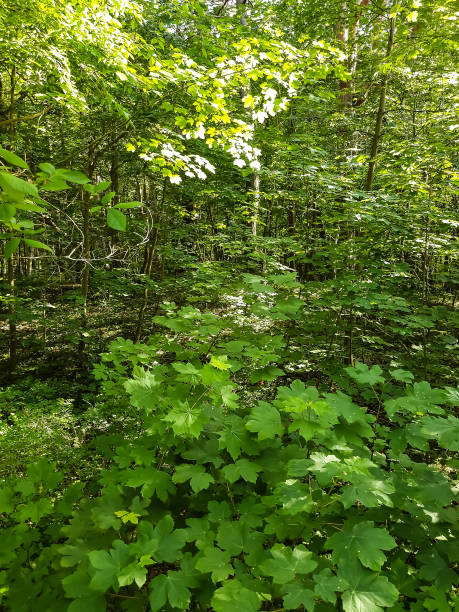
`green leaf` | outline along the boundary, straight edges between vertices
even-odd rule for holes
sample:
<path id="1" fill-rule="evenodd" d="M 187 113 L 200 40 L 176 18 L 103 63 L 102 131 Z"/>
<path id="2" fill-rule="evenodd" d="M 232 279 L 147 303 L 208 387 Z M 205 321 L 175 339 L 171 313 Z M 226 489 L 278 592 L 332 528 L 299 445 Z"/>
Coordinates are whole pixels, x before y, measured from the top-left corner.
<path id="1" fill-rule="evenodd" d="M 227 522 L 225 521 L 219 526 L 217 536 L 217 544 L 223 549 L 229 552 L 233 556 L 238 556 L 244 549 L 247 536 L 248 538 L 247 527 L 240 522 Z"/>
<path id="2" fill-rule="evenodd" d="M 137 487 L 142 486 L 142 497 L 149 498 L 155 494 L 161 501 L 166 502 L 169 495 L 175 493 L 176 488 L 172 482 L 169 474 L 163 471 L 159 470 L 152 466 L 143 468 L 137 467 L 133 470 L 128 470 L 125 476 L 124 485 L 131 487 Z"/>
<path id="3" fill-rule="evenodd" d="M 62 546 L 58 550 L 62 557 L 60 563 L 62 567 L 71 567 L 81 564 L 89 551 L 87 550 L 86 545 L 76 546 L 67 544 Z"/>
<path id="4" fill-rule="evenodd" d="M 204 426 L 208 419 L 199 407 L 194 408 L 189 406 L 187 402 L 179 402 L 179 406 L 176 407 L 169 411 L 167 415 L 162 418 L 162 420 L 170 423 L 175 434 L 178 436 L 182 435 L 187 437 L 198 438 L 202 431 Z"/>
<path id="5" fill-rule="evenodd" d="M 398 592 L 394 585 L 389 582 L 387 578 L 363 569 L 356 559 L 341 568 L 338 576 L 347 582 L 348 586 L 342 596 L 343 607 L 345 612 L 381 612 L 384 607 L 389 607 L 394 605 L 398 598 Z"/>
<path id="6" fill-rule="evenodd" d="M 2 487 L 0 490 L 0 514 L 4 513 L 9 515 L 14 509 L 15 504 L 14 503 L 14 494 L 13 490 L 7 487 Z"/>
<path id="7" fill-rule="evenodd" d="M 353 558 L 358 558 L 364 566 L 375 571 L 379 571 L 387 559 L 382 550 L 391 550 L 396 546 L 396 542 L 385 529 L 379 528 L 375 528 L 373 521 L 365 521 L 353 525 L 345 524 L 342 530 L 331 536 L 325 543 L 325 547 L 333 549 L 332 559 L 338 566 L 347 565 Z"/>
<path id="8" fill-rule="evenodd" d="M 172 479 L 173 483 L 183 483 L 190 479 L 190 485 L 194 492 L 197 493 L 209 487 L 211 483 L 215 482 L 214 478 L 209 474 L 205 470 L 202 466 L 188 464 L 184 464 L 177 467 Z"/>
<path id="9" fill-rule="evenodd" d="M 408 371 L 401 369 L 398 369 L 394 370 L 390 370 L 390 373 L 392 377 L 396 380 L 400 382 L 410 383 L 414 378 L 414 375 L 409 371 Z"/>
<path id="10" fill-rule="evenodd" d="M 0 186 L 6 193 L 14 198 L 25 195 L 34 196 L 38 197 L 38 189 L 34 184 L 26 181 L 6 171 L 0 171 Z"/>
<path id="11" fill-rule="evenodd" d="M 5 244 L 4 249 L 4 256 L 5 260 L 7 260 L 15 253 L 18 248 L 21 241 L 21 239 L 19 238 L 12 238 Z"/>
<path id="12" fill-rule="evenodd" d="M 159 387 L 160 387 L 160 381 L 150 372 L 145 372 L 143 375 L 136 378 L 127 380 L 124 384 L 124 387 L 130 396 L 130 401 L 133 406 L 143 409 L 149 412 L 157 408 L 159 403 L 158 399 L 161 394 Z"/>
<path id="13" fill-rule="evenodd" d="M 230 368 L 230 364 L 228 361 L 228 357 L 225 355 L 212 355 L 210 361 L 210 365 L 219 370 L 220 370 L 224 371 L 229 369 Z"/>
<path id="14" fill-rule="evenodd" d="M 313 575 L 313 579 L 315 584 L 315 588 L 314 590 L 315 594 L 325 601 L 330 603 L 335 604 L 336 600 L 336 591 L 343 591 L 343 581 L 333 574 L 328 567 L 320 572 Z"/>
<path id="15" fill-rule="evenodd" d="M 20 210 L 22 210 L 34 212 L 45 212 L 45 209 L 40 206 L 39 206 L 33 202 L 26 200 L 27 201 L 19 202 L 15 202 L 15 207 Z"/>
<path id="16" fill-rule="evenodd" d="M 284 371 L 277 367 L 272 365 L 270 365 L 261 369 L 255 370 L 252 373 L 250 377 L 250 383 L 256 383 L 262 381 L 272 381 L 280 376 L 284 375 Z"/>
<path id="17" fill-rule="evenodd" d="M 39 164 L 39 168 L 44 172 L 50 176 L 54 175 L 56 171 L 56 168 L 51 164 L 46 162 L 44 163 Z"/>
<path id="18" fill-rule="evenodd" d="M 174 521 L 170 515 L 166 515 L 157 523 L 155 527 L 149 522 L 145 521 L 141 521 L 139 525 L 137 542 L 131 545 L 133 550 L 139 554 L 139 556 L 150 555 L 157 561 L 172 563 L 182 558 L 183 555 L 181 551 L 187 539 L 186 530 L 182 529 L 174 530 Z"/>
<path id="19" fill-rule="evenodd" d="M 312 553 L 306 549 L 303 545 L 298 546 L 293 549 L 277 543 L 270 550 L 272 558 L 265 561 L 259 566 L 261 571 L 264 575 L 273 576 L 273 583 L 284 584 L 293 580 L 296 575 L 305 575 L 310 573 L 316 568 L 318 564 L 312 557 Z"/>
<path id="20" fill-rule="evenodd" d="M 118 582 L 121 587 L 129 585 L 135 582 L 139 589 L 145 584 L 147 575 L 147 571 L 145 567 L 143 567 L 136 561 L 135 561 L 124 567 L 119 573 L 118 576 Z"/>
<path id="21" fill-rule="evenodd" d="M 111 201 L 115 195 L 115 193 L 114 191 L 106 193 L 101 199 L 100 202 L 104 205 Z M 113 207 L 116 208 L 116 206 Z"/>
<path id="22" fill-rule="evenodd" d="M 110 208 L 107 212 L 107 225 L 113 229 L 119 231 L 126 231 L 127 223 L 127 219 L 125 215 L 120 211 L 114 208 Z"/>
<path id="23" fill-rule="evenodd" d="M 283 602 L 285 610 L 295 610 L 302 606 L 308 611 L 313 612 L 315 604 L 314 592 L 310 589 L 303 586 L 302 582 L 294 582 L 286 586 L 286 593 L 283 598 Z"/>
<path id="24" fill-rule="evenodd" d="M 149 600 L 151 608 L 153 612 L 163 609 L 168 600 L 171 607 L 181 610 L 188 610 L 191 594 L 187 586 L 187 581 L 182 572 L 176 572 L 170 571 L 166 574 L 157 575 L 150 583 L 150 595 Z"/>
<path id="25" fill-rule="evenodd" d="M 196 561 L 196 569 L 204 573 L 211 573 L 211 576 L 214 583 L 224 580 L 235 571 L 230 563 L 231 555 L 228 551 L 223 551 L 218 548 L 212 547 L 206 547 L 203 552 L 203 556 Z"/>
<path id="26" fill-rule="evenodd" d="M 31 247 L 43 249 L 53 253 L 52 249 L 47 245 L 39 241 L 34 240 L 30 239 L 24 239 L 24 241 L 26 245 Z"/>
<path id="27" fill-rule="evenodd" d="M 41 185 L 40 184 L 40 189 L 47 191 L 57 191 L 69 189 L 70 187 L 67 182 L 55 175 Z"/>
<path id="28" fill-rule="evenodd" d="M 421 432 L 429 436 L 438 440 L 438 444 L 443 448 L 455 452 L 459 452 L 459 419 L 452 415 L 448 415 L 447 418 L 432 417 L 428 416 L 421 419 Z"/>
<path id="29" fill-rule="evenodd" d="M 274 492 L 276 502 L 282 505 L 283 511 L 288 515 L 293 515 L 302 512 L 309 512 L 312 508 L 314 504 L 312 498 L 311 493 L 307 485 L 296 479 L 289 479 L 284 482 L 279 484 L 276 488 Z"/>
<path id="30" fill-rule="evenodd" d="M 114 208 L 121 209 L 129 209 L 133 208 L 142 207 L 144 204 L 142 202 L 136 201 L 131 201 L 133 202 L 129 202 L 119 203 L 114 206 Z"/>
<path id="31" fill-rule="evenodd" d="M 5 149 L 0 146 L 0 157 L 6 160 L 9 164 L 17 166 L 25 169 L 30 170 L 28 164 L 22 159 L 14 153 Z"/>
<path id="32" fill-rule="evenodd" d="M 0 203 L 0 222 L 8 223 L 13 219 L 16 212 L 16 208 L 13 206 L 9 204 Z"/>
<path id="33" fill-rule="evenodd" d="M 393 502 L 390 496 L 395 490 L 391 482 L 387 480 L 380 480 L 360 475 L 352 475 L 352 484 L 344 487 L 342 491 L 341 501 L 345 509 L 347 509 L 357 502 L 360 502 L 367 507 L 376 507 L 380 505 L 393 506 Z"/>
<path id="34" fill-rule="evenodd" d="M 224 582 L 222 586 L 215 591 L 211 601 L 211 605 L 215 612 L 258 612 L 260 605 L 259 596 L 253 591 L 246 588 L 237 579 L 233 579 Z"/>
<path id="35" fill-rule="evenodd" d="M 106 612 L 106 599 L 104 595 L 98 595 L 96 594 L 90 597 L 79 598 L 71 602 L 68 608 L 67 607 L 67 612 Z"/>
<path id="36" fill-rule="evenodd" d="M 88 177 L 84 173 L 77 171 L 65 169 L 58 169 L 56 172 L 57 175 L 70 182 L 83 185 L 89 182 Z"/>
<path id="37" fill-rule="evenodd" d="M 246 423 L 246 427 L 249 431 L 257 433 L 259 440 L 274 438 L 278 435 L 281 436 L 284 431 L 281 421 L 280 415 L 277 409 L 267 402 L 259 401 L 257 406 L 252 408 L 249 421 Z"/>
<path id="38" fill-rule="evenodd" d="M 121 568 L 127 564 L 130 558 L 129 546 L 120 540 L 115 540 L 112 547 L 109 552 L 102 550 L 91 551 L 88 555 L 91 564 L 96 571 L 92 577 L 89 587 L 95 590 L 104 592 L 112 587 L 116 588 L 118 584 L 117 578 L 121 571 Z"/>
<path id="39" fill-rule="evenodd" d="M 372 366 L 371 369 L 365 364 L 357 362 L 354 367 L 348 367 L 344 369 L 352 379 L 356 380 L 359 384 L 366 385 L 370 385 L 372 386 L 379 383 L 382 383 L 386 380 L 381 375 L 383 370 L 378 366 Z"/>
<path id="40" fill-rule="evenodd" d="M 257 475 L 262 469 L 259 465 L 254 462 L 251 462 L 246 459 L 240 459 L 234 463 L 226 465 L 222 470 L 225 477 L 230 483 L 233 483 L 240 478 L 241 478 L 247 482 L 255 483 L 257 479 Z"/>

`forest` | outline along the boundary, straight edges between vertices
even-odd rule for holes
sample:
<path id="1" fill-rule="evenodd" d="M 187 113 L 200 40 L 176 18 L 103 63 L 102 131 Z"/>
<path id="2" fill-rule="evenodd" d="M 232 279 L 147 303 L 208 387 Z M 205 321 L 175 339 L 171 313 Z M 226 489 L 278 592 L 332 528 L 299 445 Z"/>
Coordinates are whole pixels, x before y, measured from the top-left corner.
<path id="1" fill-rule="evenodd" d="M 459 14 L 454 0 L 2 0 L 0 8 L 0 612 L 286 612 L 438 612 L 459 611 L 458 479 L 459 423 L 458 349 L 459 125 Z"/>

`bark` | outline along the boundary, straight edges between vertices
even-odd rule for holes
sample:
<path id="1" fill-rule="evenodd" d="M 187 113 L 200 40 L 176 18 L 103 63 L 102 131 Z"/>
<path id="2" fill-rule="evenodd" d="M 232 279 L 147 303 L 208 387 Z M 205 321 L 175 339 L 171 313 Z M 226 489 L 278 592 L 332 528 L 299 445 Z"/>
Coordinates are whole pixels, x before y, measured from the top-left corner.
<path id="1" fill-rule="evenodd" d="M 152 273 L 152 268 L 158 242 L 160 237 L 159 229 L 157 225 L 151 229 L 148 243 L 146 247 L 144 261 L 141 273 L 147 275 L 147 283 L 145 287 L 138 315 L 138 319 L 134 339 L 135 343 L 139 342 L 142 336 L 144 320 L 149 301 L 149 292 L 148 281 L 151 277 Z M 159 210 L 152 212 L 153 225 L 157 221 L 158 217 L 163 214 L 166 191 L 166 181 L 164 179 Z M 152 205 L 158 208 L 155 200 Z M 145 189 L 145 200 L 148 197 Z M 156 302 L 159 307 L 159 297 Z"/>
<path id="2" fill-rule="evenodd" d="M 251 231 L 253 236 L 257 236 L 259 217 L 260 186 L 260 176 L 258 171 L 254 169 L 249 181 L 247 185 L 248 189 L 253 195 L 253 212 L 251 224 Z M 240 24 L 247 27 L 247 20 L 245 16 L 245 8 L 242 8 L 240 18 Z M 247 3 L 247 0 L 236 0 L 236 6 L 238 10 L 241 7 L 246 7 Z M 250 87 L 247 87 L 246 91 L 241 91 L 241 97 L 243 97 L 249 93 L 250 93 Z"/>
<path id="3" fill-rule="evenodd" d="M 8 258 L 7 268 L 9 293 L 8 316 L 9 332 L 8 369 L 11 373 L 15 368 L 17 364 L 17 330 L 15 318 L 15 285 L 14 262 L 14 253 Z M 15 135 L 15 123 L 14 119 L 15 107 L 16 66 L 13 66 L 10 77 L 10 83 L 9 130 L 9 148 L 12 149 Z"/>
<path id="4" fill-rule="evenodd" d="M 83 237 L 82 253 L 83 265 L 81 276 L 82 309 L 81 322 L 81 335 L 78 347 L 79 358 L 81 365 L 84 365 L 85 359 L 85 350 L 86 342 L 83 335 L 88 326 L 88 317 L 87 306 L 89 291 L 90 269 L 91 243 L 90 220 L 90 195 L 88 191 L 83 190 L 81 208 L 83 223 L 82 229 Z M 91 148 L 88 155 L 87 175 L 91 182 L 95 168 L 95 157 Z"/>
<path id="5" fill-rule="evenodd" d="M 376 117 L 375 127 L 371 145 L 370 157 L 365 184 L 365 191 L 371 191 L 373 184 L 378 150 L 381 137 L 381 131 L 385 109 L 385 104 L 387 91 L 388 73 L 384 72 L 381 83 L 378 109 Z M 390 55 L 393 46 L 395 22 L 394 18 L 390 18 L 390 20 L 386 58 Z"/>

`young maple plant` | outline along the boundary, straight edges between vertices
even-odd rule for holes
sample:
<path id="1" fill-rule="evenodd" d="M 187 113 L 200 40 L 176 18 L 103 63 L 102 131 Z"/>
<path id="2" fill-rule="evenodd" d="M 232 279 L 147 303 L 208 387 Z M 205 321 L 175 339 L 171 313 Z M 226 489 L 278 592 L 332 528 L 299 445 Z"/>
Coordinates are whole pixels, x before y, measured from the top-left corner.
<path id="1" fill-rule="evenodd" d="M 224 334 L 229 322 L 190 306 L 179 310 L 170 305 L 169 316 L 156 317 L 168 332 L 151 336 L 147 345 L 116 339 L 94 371 L 105 393 L 135 412 L 141 434 L 127 442 L 120 435 L 100 436 L 93 445 L 105 467 L 94 483 L 62 485 L 62 474 L 44 460 L 29 467 L 26 479 L 11 481 L 0 489 L 3 522 L 1 555 L 3 599 L 12 610 L 180 610 L 211 609 L 217 612 L 273 610 L 343 610 L 350 612 L 408 609 L 450 609 L 455 601 L 453 566 L 457 552 L 453 539 L 457 530 L 455 491 L 444 453 L 458 450 L 459 419 L 447 414 L 447 407 L 457 400 L 454 389 L 434 389 L 426 382 L 412 382 L 412 373 L 399 369 L 388 372 L 359 363 L 348 368 L 349 392 L 324 392 L 295 378 L 266 392 L 257 401 L 247 401 L 240 388 L 257 386 L 273 378 L 269 368 L 255 368 L 266 355 L 268 337 L 256 333 L 253 342 L 243 341 L 244 329 L 233 325 L 231 335 Z M 430 445 L 439 447 L 437 465 L 427 465 L 419 456 Z M 361 395 L 370 389 L 382 411 L 364 408 Z M 268 360 L 280 362 L 285 340 L 276 339 L 278 357 L 270 352 Z M 176 357 L 168 363 L 154 361 L 167 350 Z M 208 333 L 216 336 L 209 351 Z M 250 372 L 262 372 L 253 383 Z"/>

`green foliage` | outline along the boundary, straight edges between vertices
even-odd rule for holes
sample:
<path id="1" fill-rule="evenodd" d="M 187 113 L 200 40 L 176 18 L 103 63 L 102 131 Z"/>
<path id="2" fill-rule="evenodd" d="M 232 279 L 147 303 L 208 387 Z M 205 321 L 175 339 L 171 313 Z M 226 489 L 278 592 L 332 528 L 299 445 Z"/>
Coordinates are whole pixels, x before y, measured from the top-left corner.
<path id="1" fill-rule="evenodd" d="M 395 606 L 399 596 L 406 602 L 422 601 L 427 608 L 450 599 L 454 576 L 444 569 L 454 562 L 457 515 L 453 482 L 441 466 L 446 457 L 439 455 L 436 467 L 412 459 L 421 444 L 440 442 L 448 451 L 455 447 L 455 437 L 448 432 L 453 418 L 404 412 L 408 431 L 404 450 L 392 437 L 399 429 L 380 425 L 357 396 L 357 403 L 343 392 L 324 392 L 297 379 L 278 385 L 274 396 L 255 402 L 242 398 L 242 387 L 252 384 L 248 374 L 261 345 L 283 344 L 273 336 L 254 337 L 253 344 L 238 339 L 236 326 L 231 337 L 213 343 L 213 353 L 208 355 L 208 339 L 201 328 L 219 333 L 218 320 L 194 308 L 173 309 L 171 318 L 157 317 L 169 332 L 153 335 L 145 346 L 117 340 L 95 370 L 108 394 L 126 395 L 143 423 L 141 433 L 127 443 L 117 438 L 115 456 L 109 446 L 98 445 L 108 462 L 89 493 L 80 482 L 61 488 L 62 474 L 45 460 L 30 466 L 25 479 L 6 481 L 1 489 L 3 604 L 13 611 L 27 606 L 46 611 L 51 592 L 56 608 L 103 610 L 114 599 L 138 598 L 138 604 L 158 611 L 167 606 L 186 611 L 198 603 L 218 611 L 304 608 L 311 611 L 318 605 L 341 605 L 346 612 L 376 611 Z M 421 395 L 437 410 L 444 410 L 447 394 L 420 381 L 400 389 L 399 404 Z M 384 384 L 388 376 L 380 367 L 348 369 L 364 391 Z M 160 364 L 156 359 L 168 346 L 174 357 Z M 228 387 L 234 399 L 228 404 Z"/>

